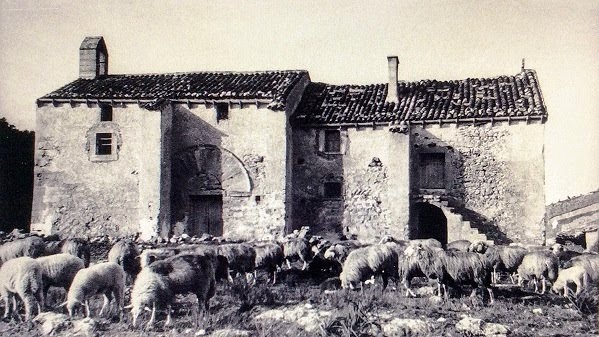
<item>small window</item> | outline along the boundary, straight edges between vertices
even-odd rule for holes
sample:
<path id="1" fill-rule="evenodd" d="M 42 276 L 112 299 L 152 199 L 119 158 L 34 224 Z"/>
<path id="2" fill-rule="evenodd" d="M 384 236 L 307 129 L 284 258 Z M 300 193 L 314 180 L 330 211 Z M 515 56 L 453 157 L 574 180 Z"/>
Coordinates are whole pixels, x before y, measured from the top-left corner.
<path id="1" fill-rule="evenodd" d="M 324 185 L 324 190 L 323 197 L 326 198 L 341 198 L 342 194 L 342 183 L 340 182 L 325 182 Z"/>
<path id="2" fill-rule="evenodd" d="M 222 120 L 226 120 L 230 117 L 228 117 L 229 113 L 229 105 L 226 103 L 218 103 L 216 104 L 217 122 Z"/>
<path id="3" fill-rule="evenodd" d="M 420 188 L 427 189 L 445 189 L 445 153 L 422 153 L 420 156 L 420 167 L 419 174 Z"/>
<path id="4" fill-rule="evenodd" d="M 108 105 L 103 105 L 102 107 L 101 105 L 100 121 L 112 121 L 113 119 L 113 110 L 112 106 Z"/>
<path id="5" fill-rule="evenodd" d="M 324 135 L 324 152 L 339 153 L 341 149 L 341 138 L 340 131 L 338 130 L 325 130 Z"/>
<path id="6" fill-rule="evenodd" d="M 112 153 L 112 133 L 97 133 L 96 136 L 96 155 L 111 155 Z"/>

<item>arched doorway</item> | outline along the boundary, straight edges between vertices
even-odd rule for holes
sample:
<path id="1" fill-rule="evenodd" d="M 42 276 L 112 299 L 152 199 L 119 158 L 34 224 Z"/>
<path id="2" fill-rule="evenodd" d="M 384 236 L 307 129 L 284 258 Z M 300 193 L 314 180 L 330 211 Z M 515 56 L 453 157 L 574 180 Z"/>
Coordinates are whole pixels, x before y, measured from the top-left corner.
<path id="1" fill-rule="evenodd" d="M 424 239 L 433 238 L 439 240 L 443 245 L 447 245 L 447 219 L 440 208 L 431 204 L 423 202 L 420 202 L 413 205 L 411 214 L 410 229 L 410 239 Z"/>
<path id="2" fill-rule="evenodd" d="M 229 150 L 210 144 L 202 144 L 187 148 L 174 154 L 172 166 L 172 188 L 171 199 L 172 223 L 184 223 L 183 232 L 192 235 L 200 235 L 204 233 L 219 236 L 223 235 L 224 226 L 223 211 L 227 201 L 224 196 L 249 196 L 251 192 L 251 180 L 242 162 Z"/>

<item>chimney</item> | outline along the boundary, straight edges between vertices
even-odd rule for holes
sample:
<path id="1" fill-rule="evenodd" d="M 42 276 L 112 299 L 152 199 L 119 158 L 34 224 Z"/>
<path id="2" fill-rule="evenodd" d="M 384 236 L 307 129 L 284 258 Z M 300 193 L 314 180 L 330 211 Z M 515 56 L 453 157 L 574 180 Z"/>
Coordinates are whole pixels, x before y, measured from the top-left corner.
<path id="1" fill-rule="evenodd" d="M 397 56 L 388 56 L 388 78 L 389 76 L 388 85 L 388 90 L 386 98 L 386 102 L 389 103 L 393 102 L 398 104 L 398 67 L 399 61 Z"/>
<path id="2" fill-rule="evenodd" d="M 108 74 L 108 54 L 106 45 L 102 36 L 97 36 L 95 37 L 86 37 L 81 44 L 79 51 L 80 58 L 79 75 L 80 78 L 91 79 Z"/>

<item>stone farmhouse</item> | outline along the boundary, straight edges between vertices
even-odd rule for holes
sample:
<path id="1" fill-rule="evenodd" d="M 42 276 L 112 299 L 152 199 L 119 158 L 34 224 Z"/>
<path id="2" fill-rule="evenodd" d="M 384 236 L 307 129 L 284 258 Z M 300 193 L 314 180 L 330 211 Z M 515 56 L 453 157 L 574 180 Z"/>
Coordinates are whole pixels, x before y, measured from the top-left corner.
<path id="1" fill-rule="evenodd" d="M 306 225 L 314 232 L 330 236 L 353 236 L 369 241 L 388 234 L 401 238 L 436 238 L 444 242 L 460 239 L 542 243 L 544 239 L 544 126 L 547 114 L 535 71 L 523 68 L 517 75 L 449 81 L 426 80 L 406 83 L 398 78 L 398 57 L 388 57 L 389 83 L 362 85 L 333 85 L 311 81 L 308 71 L 208 72 L 161 74 L 108 74 L 108 50 L 102 37 L 86 37 L 81 45 L 79 78 L 37 100 L 36 159 L 31 231 L 66 235 L 127 235 L 140 233 L 143 237 L 208 234 L 247 239 L 286 233 Z"/>

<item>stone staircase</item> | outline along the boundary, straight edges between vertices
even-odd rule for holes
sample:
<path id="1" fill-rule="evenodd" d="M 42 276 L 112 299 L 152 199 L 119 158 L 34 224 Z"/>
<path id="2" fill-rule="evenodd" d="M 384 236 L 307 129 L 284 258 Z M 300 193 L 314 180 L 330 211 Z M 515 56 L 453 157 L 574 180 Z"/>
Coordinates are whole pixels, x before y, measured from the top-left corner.
<path id="1" fill-rule="evenodd" d="M 473 242 L 478 242 L 482 241 L 489 245 L 494 245 L 495 241 L 491 239 L 485 234 L 481 233 L 480 229 L 474 226 L 470 220 L 465 220 L 464 215 L 459 213 L 458 209 L 452 208 L 448 209 L 452 212 L 448 216 L 448 242 L 456 240 L 464 239 Z M 450 225 L 450 221 L 458 224 L 457 227 L 453 227 L 453 231 L 449 229 Z M 455 218 L 450 220 L 450 217 Z"/>
<path id="2" fill-rule="evenodd" d="M 474 213 L 463 208 L 454 205 L 449 201 L 445 200 L 440 202 L 444 209 L 447 220 L 448 234 L 448 242 L 459 240 L 468 240 L 472 242 L 478 242 L 482 241 L 490 245 L 494 245 L 495 241 L 485 232 L 481 230 L 481 226 L 477 222 L 469 213 Z"/>

